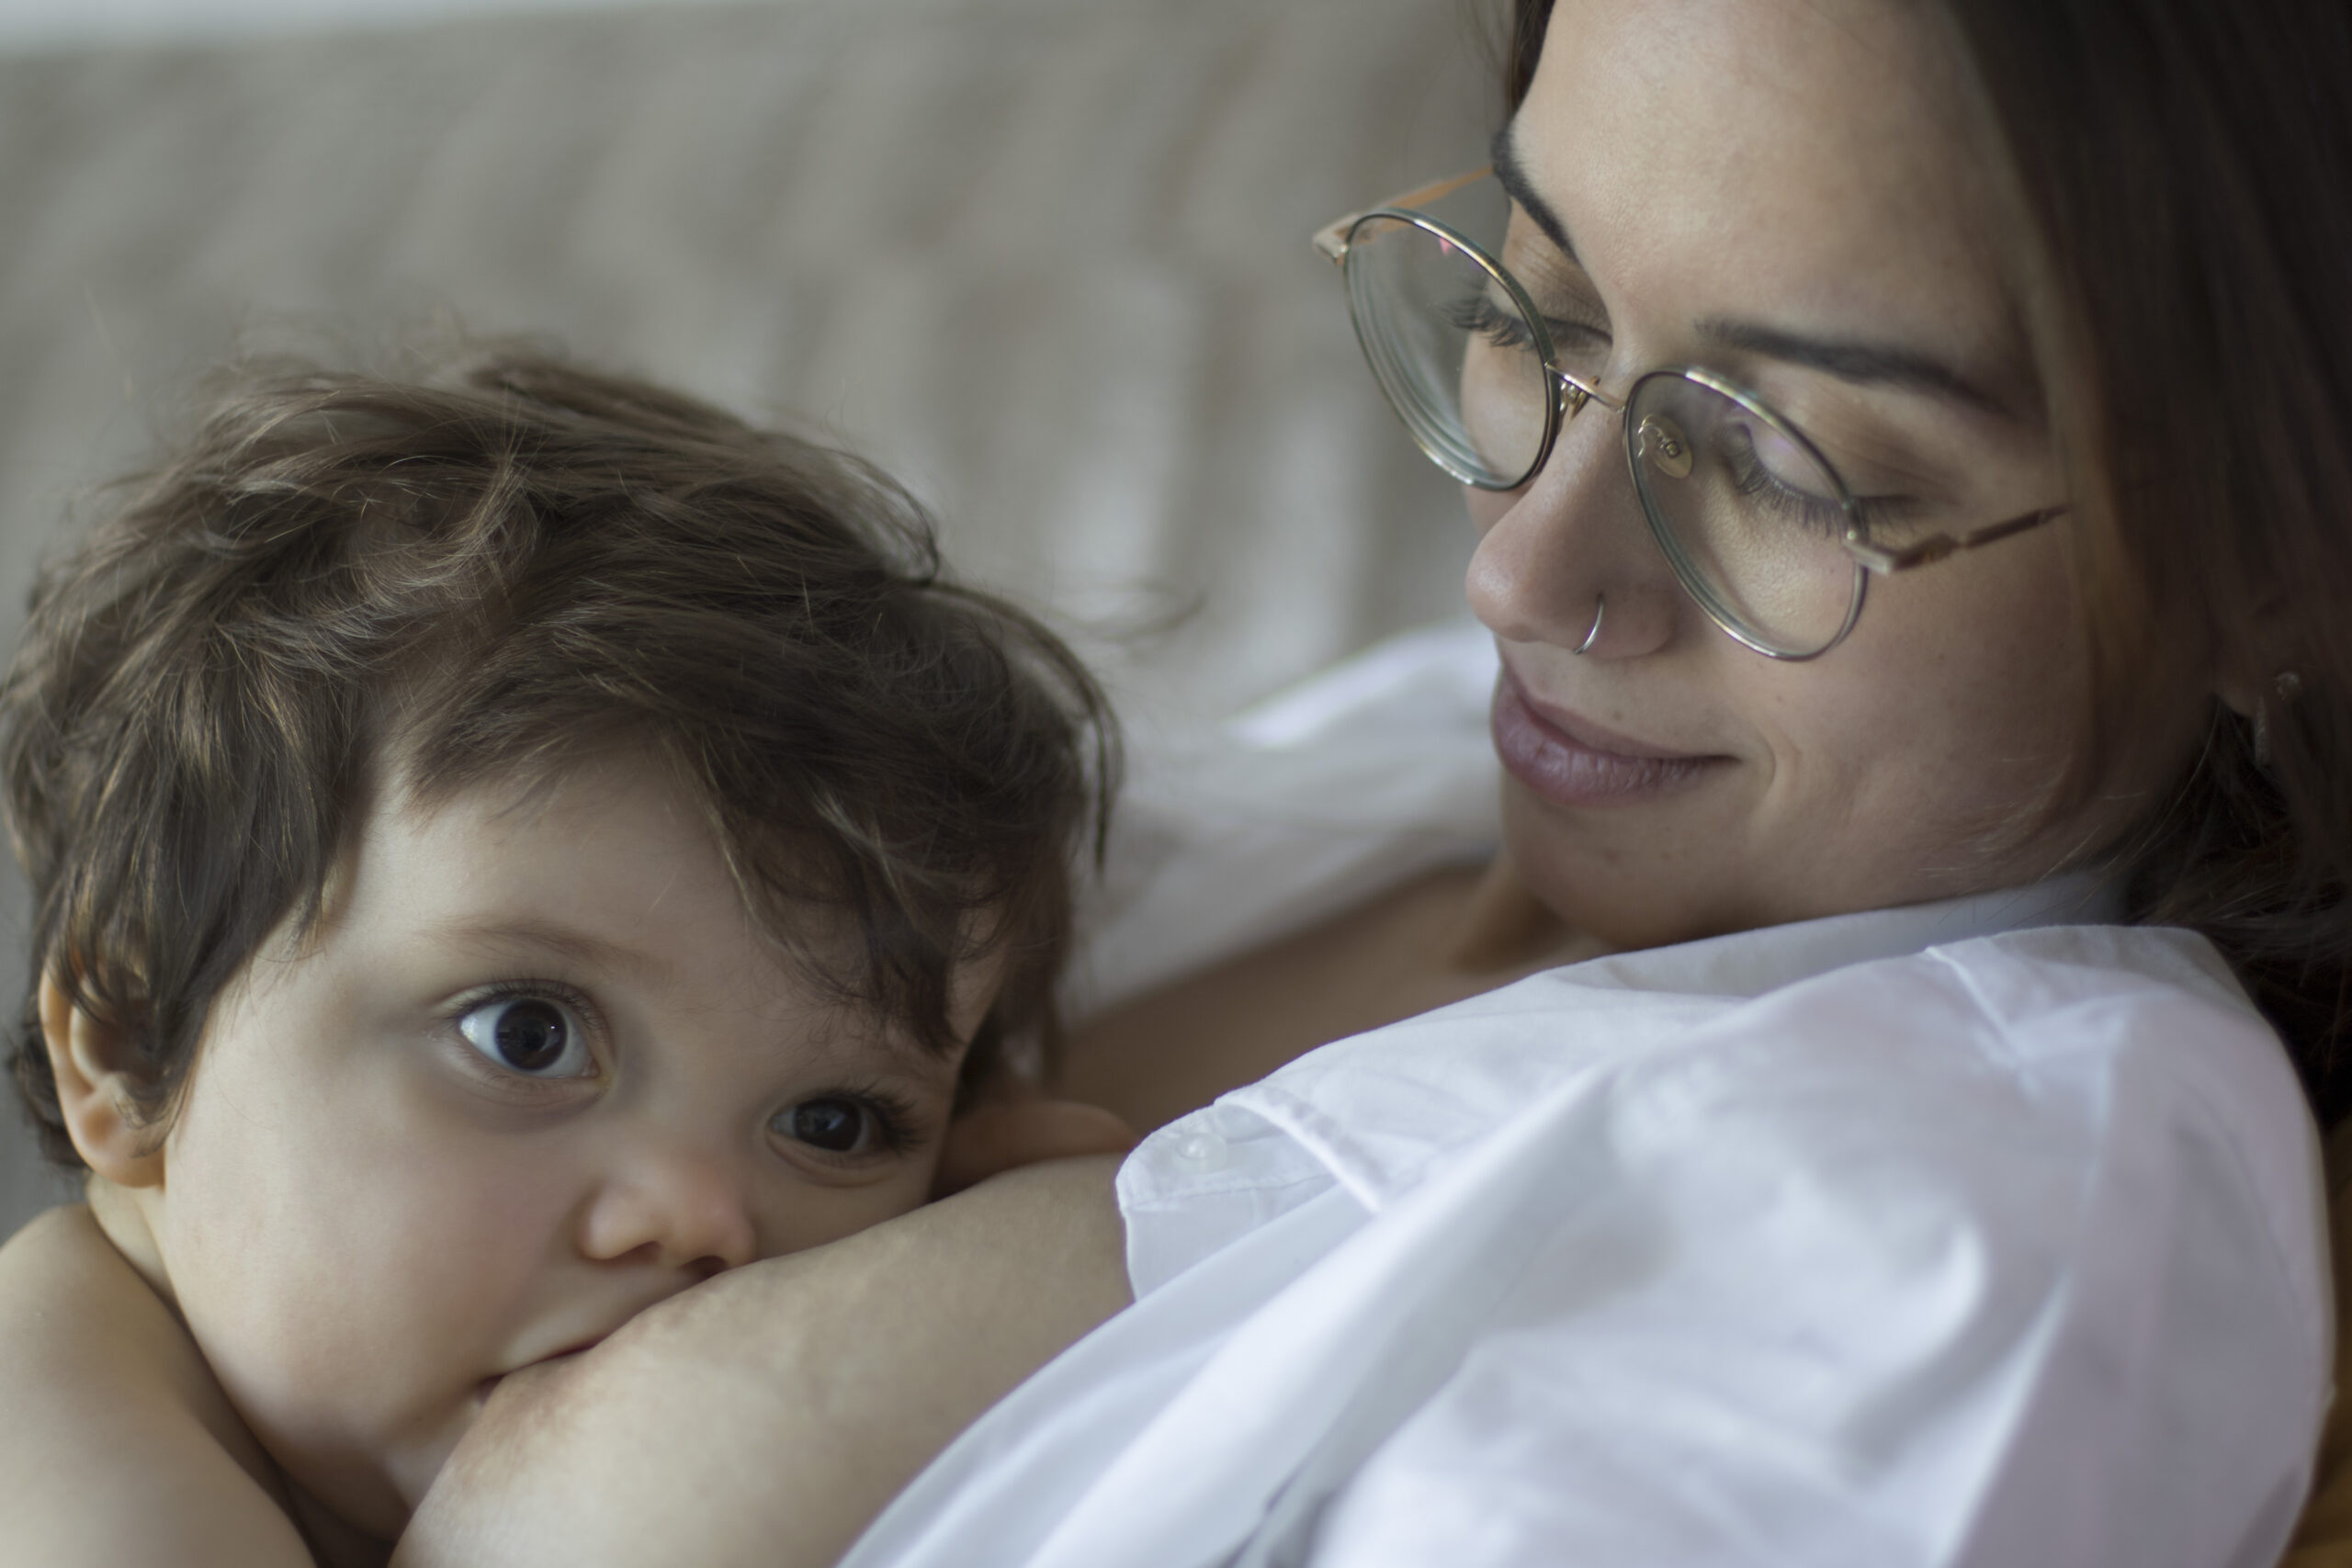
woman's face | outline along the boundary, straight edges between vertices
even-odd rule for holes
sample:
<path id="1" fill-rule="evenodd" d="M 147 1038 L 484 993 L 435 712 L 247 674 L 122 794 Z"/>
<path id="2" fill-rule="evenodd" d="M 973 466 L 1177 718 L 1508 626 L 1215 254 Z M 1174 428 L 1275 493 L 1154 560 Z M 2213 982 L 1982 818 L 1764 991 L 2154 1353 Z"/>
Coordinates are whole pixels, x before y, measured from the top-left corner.
<path id="1" fill-rule="evenodd" d="M 1641 945 L 2021 883 L 2116 838 L 2185 752 L 2204 697 L 2186 689 L 2163 705 L 2174 727 L 2081 789 L 2067 789 L 2089 758 L 2091 672 L 2067 519 L 1923 569 L 1872 580 L 1863 615 L 1849 637 L 1814 662 L 1774 662 L 1733 642 L 1685 595 L 1641 518 L 1616 415 L 1594 407 L 1567 423 L 1545 468 L 1520 491 L 1470 493 L 1481 539 L 1469 575 L 1469 599 L 1503 653 L 1493 728 L 1506 770 L 1506 847 L 1528 885 L 1569 923 L 1620 945 Z M 2005 203 L 1985 127 L 1924 8 L 1856 0 L 1559 0 L 1531 92 L 1501 144 L 1521 191 L 1503 255 L 1564 342 L 1581 340 L 1612 396 L 1657 367 L 1705 367 L 1744 385 L 1815 439 L 1856 496 L 1973 527 L 2067 501 L 2023 325 L 2020 226 Z"/>

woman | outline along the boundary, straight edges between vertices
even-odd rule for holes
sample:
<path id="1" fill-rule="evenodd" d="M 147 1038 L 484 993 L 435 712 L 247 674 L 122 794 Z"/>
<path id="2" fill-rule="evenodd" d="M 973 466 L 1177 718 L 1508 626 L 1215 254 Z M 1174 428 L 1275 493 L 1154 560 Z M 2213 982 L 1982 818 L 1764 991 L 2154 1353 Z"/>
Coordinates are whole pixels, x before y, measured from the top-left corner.
<path id="1" fill-rule="evenodd" d="M 1374 370 L 1423 447 L 1471 487 L 1471 604 L 1500 649 L 1492 733 L 1505 773 L 1501 852 L 1482 874 L 1434 874 L 1100 1019 L 1072 1054 L 1070 1086 L 1153 1122 L 1361 1029 L 1146 1143 L 1111 1196 L 1099 1161 L 1023 1171 L 831 1249 L 721 1278 L 537 1383 L 509 1379 L 402 1549 L 418 1560 L 831 1561 L 958 1428 L 1135 1290 L 1141 1300 L 988 1414 L 865 1535 L 855 1562 L 2270 1562 L 2308 1481 L 2328 1344 L 2310 1114 L 2337 1110 L 2351 864 L 2352 315 L 2329 287 L 2352 247 L 2352 21 L 2334 4 L 2053 0 L 1520 0 L 1496 170 L 1508 227 L 1482 228 L 1485 181 L 1425 193 L 1329 233 Z"/>

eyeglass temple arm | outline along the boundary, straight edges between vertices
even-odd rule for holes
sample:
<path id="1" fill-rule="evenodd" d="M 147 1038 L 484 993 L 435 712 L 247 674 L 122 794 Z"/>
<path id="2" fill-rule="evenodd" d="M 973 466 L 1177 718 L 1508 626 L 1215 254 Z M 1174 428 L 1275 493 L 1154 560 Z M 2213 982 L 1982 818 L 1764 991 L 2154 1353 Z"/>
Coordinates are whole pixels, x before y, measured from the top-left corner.
<path id="1" fill-rule="evenodd" d="M 1491 174 L 1491 165 L 1483 165 L 1476 169 L 1445 178 L 1381 202 L 1378 206 L 1348 214 L 1317 231 L 1311 239 L 1315 248 L 1335 265 L 1344 265 L 1349 247 L 1350 231 L 1363 219 L 1380 211 L 1396 209 L 1413 210 L 1429 205 Z"/>
<path id="2" fill-rule="evenodd" d="M 1318 231 L 1312 237 L 1313 245 L 1324 257 L 1335 265 L 1344 267 L 1349 246 L 1348 233 L 1363 214 L 1349 214 Z"/>
<path id="3" fill-rule="evenodd" d="M 1866 569 L 1877 574 L 1890 574 L 1933 563 L 1957 553 L 1989 544 L 2046 524 L 2069 510 L 2063 505 L 2038 511 L 1955 536 L 1940 534 L 1899 549 L 1851 539 L 1845 541 L 1845 549 Z"/>

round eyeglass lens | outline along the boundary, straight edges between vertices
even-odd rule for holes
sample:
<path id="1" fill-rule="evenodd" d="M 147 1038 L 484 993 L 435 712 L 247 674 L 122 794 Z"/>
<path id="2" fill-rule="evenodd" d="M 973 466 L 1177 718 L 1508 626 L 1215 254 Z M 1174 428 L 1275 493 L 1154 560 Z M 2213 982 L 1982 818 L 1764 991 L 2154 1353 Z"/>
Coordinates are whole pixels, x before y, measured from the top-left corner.
<path id="1" fill-rule="evenodd" d="M 1512 489 L 1527 478 L 1544 454 L 1546 417 L 1554 398 L 1540 341 L 1506 282 L 1450 235 L 1394 215 L 1374 213 L 1356 225 L 1350 237 L 1346 274 L 1355 329 L 1374 375 L 1418 443 L 1443 468 L 1462 481 L 1489 489 Z"/>
<path id="2" fill-rule="evenodd" d="M 1748 645 L 1782 657 L 1802 658 L 1819 653 L 1837 641 L 1850 623 L 1862 591 L 1862 570 L 1841 544 L 1857 519 L 1846 489 L 1801 436 L 1763 408 L 1683 372 L 1654 372 L 1636 385 L 1626 412 L 1626 433 L 1635 483 L 1654 532 L 1686 588 L 1712 617 Z"/>

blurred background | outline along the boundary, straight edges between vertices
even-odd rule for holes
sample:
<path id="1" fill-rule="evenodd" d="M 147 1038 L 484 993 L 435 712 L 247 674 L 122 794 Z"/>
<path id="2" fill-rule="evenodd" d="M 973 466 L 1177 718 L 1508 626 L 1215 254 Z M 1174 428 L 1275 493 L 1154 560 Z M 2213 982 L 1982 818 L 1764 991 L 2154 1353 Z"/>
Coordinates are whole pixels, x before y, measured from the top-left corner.
<path id="1" fill-rule="evenodd" d="M 1413 450 L 1361 368 L 1338 278 L 1306 236 L 1339 213 L 1479 162 L 1493 114 L 1485 38 L 1501 6 L 1462 0 L 0 0 L 0 640 L 13 648 L 32 572 L 95 486 L 169 429 L 191 376 L 240 346 L 300 346 L 357 360 L 446 311 L 478 332 L 546 333 L 584 357 L 652 375 L 752 415 L 812 420 L 883 461 L 937 509 L 957 570 L 1046 610 L 1099 664 L 1133 725 L 1148 731 L 1209 721 L 1388 631 L 1454 613 L 1469 544 L 1457 497 Z M 11 1096 L 0 1126 L 0 1235 L 64 1190 L 41 1170 Z M 11 872 L 0 893 L 0 993 L 12 1010 L 23 986 L 22 893 Z"/>

